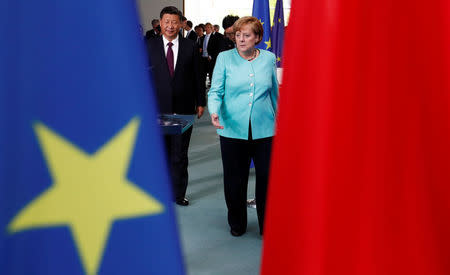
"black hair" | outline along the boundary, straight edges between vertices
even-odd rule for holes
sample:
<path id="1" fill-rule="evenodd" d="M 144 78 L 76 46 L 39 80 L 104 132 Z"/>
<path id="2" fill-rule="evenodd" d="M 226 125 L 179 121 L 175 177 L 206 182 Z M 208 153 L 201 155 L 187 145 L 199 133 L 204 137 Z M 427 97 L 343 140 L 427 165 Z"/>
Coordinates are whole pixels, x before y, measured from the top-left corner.
<path id="1" fill-rule="evenodd" d="M 223 18 L 222 25 L 223 28 L 226 29 L 232 26 L 239 18 L 239 16 L 231 15 L 227 15 L 227 16 Z"/>
<path id="2" fill-rule="evenodd" d="M 159 23 L 159 19 L 153 19 L 151 22 L 152 25 Z"/>
<path id="3" fill-rule="evenodd" d="M 191 21 L 187 21 L 186 25 L 187 24 L 191 29 L 193 25 L 193 23 Z"/>
<path id="4" fill-rule="evenodd" d="M 160 18 L 161 20 L 165 13 L 166 14 L 178 15 L 178 16 L 181 22 L 183 16 L 182 14 L 176 7 L 172 6 L 166 6 L 168 7 L 163 8 L 160 13 Z"/>

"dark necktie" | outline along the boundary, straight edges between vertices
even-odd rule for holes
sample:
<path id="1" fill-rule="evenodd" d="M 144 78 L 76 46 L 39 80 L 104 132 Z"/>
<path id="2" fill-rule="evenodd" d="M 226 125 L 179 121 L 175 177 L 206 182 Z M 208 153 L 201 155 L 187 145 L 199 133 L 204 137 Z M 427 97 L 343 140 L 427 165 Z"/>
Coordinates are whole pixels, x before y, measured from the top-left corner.
<path id="1" fill-rule="evenodd" d="M 170 42 L 168 44 L 167 56 L 166 57 L 169 70 L 169 73 L 172 78 L 174 74 L 174 56 L 172 48 L 173 44 L 174 43 Z"/>

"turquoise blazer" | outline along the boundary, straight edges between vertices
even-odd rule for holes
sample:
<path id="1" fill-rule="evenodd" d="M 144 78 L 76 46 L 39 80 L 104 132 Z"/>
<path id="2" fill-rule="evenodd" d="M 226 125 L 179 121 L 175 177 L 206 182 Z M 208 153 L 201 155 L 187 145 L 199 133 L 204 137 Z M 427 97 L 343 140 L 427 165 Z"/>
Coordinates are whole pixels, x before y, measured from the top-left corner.
<path id="1" fill-rule="evenodd" d="M 251 120 L 252 134 L 252 139 L 259 139 L 273 136 L 278 95 L 278 83 L 276 75 L 276 58 L 274 54 L 268 51 L 262 50 L 257 58 L 250 62 L 242 58 L 238 53 L 236 49 L 232 49 L 220 53 L 217 59 L 213 73 L 213 77 L 211 87 L 208 93 L 208 109 L 210 114 L 216 113 L 219 117 L 219 122 L 225 129 L 218 129 L 217 132 L 220 136 L 231 138 L 248 140 L 249 124 Z"/>

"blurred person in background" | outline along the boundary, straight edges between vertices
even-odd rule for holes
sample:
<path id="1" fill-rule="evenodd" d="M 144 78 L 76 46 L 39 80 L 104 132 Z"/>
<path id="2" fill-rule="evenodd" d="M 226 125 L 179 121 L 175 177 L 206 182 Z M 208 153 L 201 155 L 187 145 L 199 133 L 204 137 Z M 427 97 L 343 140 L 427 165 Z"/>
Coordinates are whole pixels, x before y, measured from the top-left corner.
<path id="1" fill-rule="evenodd" d="M 186 38 L 191 40 L 195 42 L 197 41 L 197 36 L 196 32 L 192 29 L 193 25 L 193 23 L 192 22 L 188 20 L 184 29 L 186 30 Z"/>
<path id="2" fill-rule="evenodd" d="M 216 24 L 214 25 L 213 26 L 213 34 L 218 33 L 220 33 L 220 26 Z"/>
<path id="3" fill-rule="evenodd" d="M 182 16 L 181 26 L 179 32 L 180 37 L 184 37 L 184 33 L 183 30 L 185 29 L 187 22 L 187 18 L 184 16 Z"/>
<path id="4" fill-rule="evenodd" d="M 239 19 L 239 16 L 229 15 L 228 15 L 223 18 L 222 25 L 223 29 L 224 27 L 224 39 L 222 40 L 222 44 L 220 48 L 220 51 L 224 51 L 235 48 L 235 40 L 233 28 L 233 24 Z"/>
<path id="5" fill-rule="evenodd" d="M 145 36 L 147 40 L 151 38 L 157 37 L 160 36 L 161 32 L 160 23 L 159 19 L 153 19 L 151 22 L 152 26 L 152 30 L 147 31 Z"/>
<path id="6" fill-rule="evenodd" d="M 202 27 L 200 25 L 196 25 L 198 26 L 195 26 L 194 30 L 197 36 L 196 41 L 196 43 L 199 49 L 199 50 L 201 54 L 202 48 L 202 38 L 204 35 Z"/>

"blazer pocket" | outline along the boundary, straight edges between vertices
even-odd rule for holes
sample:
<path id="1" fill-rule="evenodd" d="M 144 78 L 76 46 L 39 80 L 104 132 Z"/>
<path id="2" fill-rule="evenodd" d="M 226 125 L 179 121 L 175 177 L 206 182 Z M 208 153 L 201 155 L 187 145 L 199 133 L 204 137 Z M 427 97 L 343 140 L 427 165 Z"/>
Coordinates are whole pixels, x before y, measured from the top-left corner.
<path id="1" fill-rule="evenodd" d="M 271 112 L 273 119 L 275 116 L 275 111 L 272 104 L 271 99 L 270 101 L 269 108 Z"/>

